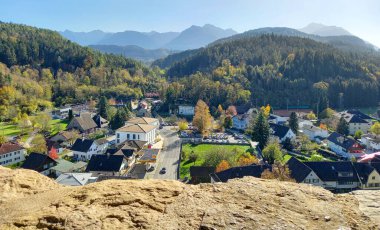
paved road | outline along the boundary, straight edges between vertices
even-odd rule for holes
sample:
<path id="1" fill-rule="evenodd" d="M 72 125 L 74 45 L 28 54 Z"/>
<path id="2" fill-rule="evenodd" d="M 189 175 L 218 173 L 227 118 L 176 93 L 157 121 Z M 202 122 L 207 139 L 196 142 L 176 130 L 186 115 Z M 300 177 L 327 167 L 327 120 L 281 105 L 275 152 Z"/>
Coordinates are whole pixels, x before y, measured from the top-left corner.
<path id="1" fill-rule="evenodd" d="M 177 134 L 173 129 L 173 127 L 165 127 L 160 130 L 160 135 L 163 137 L 164 141 L 163 149 L 158 156 L 158 160 L 156 164 L 156 169 L 153 178 L 156 179 L 167 179 L 178 180 L 178 166 L 180 162 L 179 157 L 180 159 L 180 150 L 181 142 Z M 161 174 L 159 173 L 162 167 L 166 167 L 166 174 Z"/>

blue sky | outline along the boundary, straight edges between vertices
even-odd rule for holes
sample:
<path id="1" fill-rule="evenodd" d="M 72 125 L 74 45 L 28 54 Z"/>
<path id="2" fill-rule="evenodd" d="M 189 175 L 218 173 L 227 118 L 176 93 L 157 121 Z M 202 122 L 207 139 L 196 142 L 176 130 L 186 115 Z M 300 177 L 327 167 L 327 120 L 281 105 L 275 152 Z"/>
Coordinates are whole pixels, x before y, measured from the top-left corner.
<path id="1" fill-rule="evenodd" d="M 285 26 L 295 28 L 303 27 L 311 22 L 315 22 L 343 27 L 352 33 L 380 47 L 380 0 L 374 0 L 313 0 L 210 0 L 0 0 L 0 21 L 20 23 L 57 30 L 89 31 L 96 29 L 114 32 L 128 30 L 149 31 L 153 30 L 161 32 L 168 31 L 180 31 L 192 25 L 202 25 L 209 23 L 224 28 L 232 28 L 240 32 L 261 27 L 272 26 Z"/>

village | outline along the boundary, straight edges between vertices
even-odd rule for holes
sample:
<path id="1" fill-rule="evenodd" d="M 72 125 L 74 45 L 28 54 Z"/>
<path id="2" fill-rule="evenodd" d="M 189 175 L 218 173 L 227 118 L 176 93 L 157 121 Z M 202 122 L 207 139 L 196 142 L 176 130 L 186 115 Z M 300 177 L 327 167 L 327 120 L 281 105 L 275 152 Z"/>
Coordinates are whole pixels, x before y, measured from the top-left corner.
<path id="1" fill-rule="evenodd" d="M 87 104 L 66 106 L 49 112 L 52 121 L 67 121 L 65 127 L 52 135 L 44 135 L 43 147 L 35 148 L 39 143 L 12 136 L 6 136 L 8 140 L 0 145 L 0 166 L 34 170 L 55 180 L 62 185 L 80 186 L 108 179 L 163 179 L 178 180 L 189 184 L 226 182 L 231 179 L 249 176 L 265 178 L 270 173 L 272 177 L 281 174 L 281 168 L 288 172 L 288 178 L 298 183 L 305 183 L 322 187 L 335 192 L 344 192 L 359 189 L 380 189 L 380 131 L 380 125 L 376 118 L 365 114 L 357 110 L 347 110 L 340 112 L 326 111 L 327 116 L 318 119 L 310 108 L 294 108 L 278 110 L 272 109 L 269 105 L 258 108 L 250 106 L 229 106 L 226 110 L 219 108 L 219 118 L 212 117 L 210 127 L 206 132 L 201 132 L 193 119 L 200 105 L 178 104 L 170 116 L 162 117 L 154 110 L 161 101 L 149 98 L 138 101 L 111 103 L 118 108 L 129 107 L 133 113 L 118 129 L 112 129 L 109 121 L 100 115 L 100 108 L 91 107 Z M 251 135 L 255 121 L 260 113 L 265 114 L 265 121 L 269 126 L 269 144 L 261 150 L 259 142 L 254 140 Z M 35 136 L 43 130 L 32 129 L 31 134 Z M 341 130 L 332 130 L 335 125 Z"/>

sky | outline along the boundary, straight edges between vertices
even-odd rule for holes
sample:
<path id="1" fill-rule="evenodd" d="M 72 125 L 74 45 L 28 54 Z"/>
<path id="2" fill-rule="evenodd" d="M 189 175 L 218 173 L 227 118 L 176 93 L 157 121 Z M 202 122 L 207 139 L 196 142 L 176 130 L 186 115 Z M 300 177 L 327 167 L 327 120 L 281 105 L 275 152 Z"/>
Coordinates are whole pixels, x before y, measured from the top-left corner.
<path id="1" fill-rule="evenodd" d="M 312 22 L 338 26 L 344 28 L 353 34 L 380 47 L 380 0 L 246 0 L 0 0 L 0 21 L 19 23 L 61 31 L 68 29 L 74 31 L 89 31 L 97 29 L 110 32 L 116 32 L 128 30 L 165 32 L 170 31 L 181 31 L 192 25 L 212 24 L 224 28 L 231 28 L 239 32 L 262 27 L 275 27 L 282 26 L 294 28 L 301 28 Z"/>

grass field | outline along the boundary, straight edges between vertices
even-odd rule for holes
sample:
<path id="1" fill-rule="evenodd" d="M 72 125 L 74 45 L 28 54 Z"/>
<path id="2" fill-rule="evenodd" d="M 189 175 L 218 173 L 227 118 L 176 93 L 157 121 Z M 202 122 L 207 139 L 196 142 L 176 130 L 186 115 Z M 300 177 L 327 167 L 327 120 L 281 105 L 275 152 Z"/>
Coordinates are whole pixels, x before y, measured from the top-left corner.
<path id="1" fill-rule="evenodd" d="M 190 167 L 193 166 L 201 166 L 204 162 L 204 157 L 203 159 L 204 154 L 217 147 L 222 147 L 227 150 L 232 152 L 235 148 L 239 150 L 239 152 L 243 151 L 243 152 L 247 151 L 250 147 L 251 146 L 233 145 L 229 145 L 207 144 L 200 144 L 196 145 L 192 144 L 186 144 L 182 145 L 182 151 L 188 156 L 192 151 L 199 156 L 195 162 L 190 162 L 186 160 L 185 161 L 181 161 L 180 168 L 180 177 L 182 178 L 186 177 L 190 177 Z"/>
<path id="2" fill-rule="evenodd" d="M 68 121 L 66 120 L 54 119 L 56 120 L 52 120 L 50 121 L 51 131 L 50 130 L 52 136 L 53 135 L 54 135 L 61 131 L 65 130 L 68 124 Z"/>
<path id="3" fill-rule="evenodd" d="M 1 122 L 0 125 L 0 134 L 4 136 L 13 136 L 17 135 L 21 132 L 19 128 L 18 129 L 17 125 L 9 124 L 10 123 Z"/>
<path id="4" fill-rule="evenodd" d="M 3 122 L 1 123 L 0 124 L 0 135 L 7 136 L 7 137 L 19 135 L 21 132 L 20 128 L 18 127 L 19 126 L 14 124 Z M 59 132 L 66 129 L 68 122 L 69 121 L 56 119 L 57 120 L 52 120 L 49 122 L 51 127 L 50 131 L 52 136 Z M 28 128 L 26 131 L 26 133 L 30 133 L 32 130 L 32 128 Z"/>

